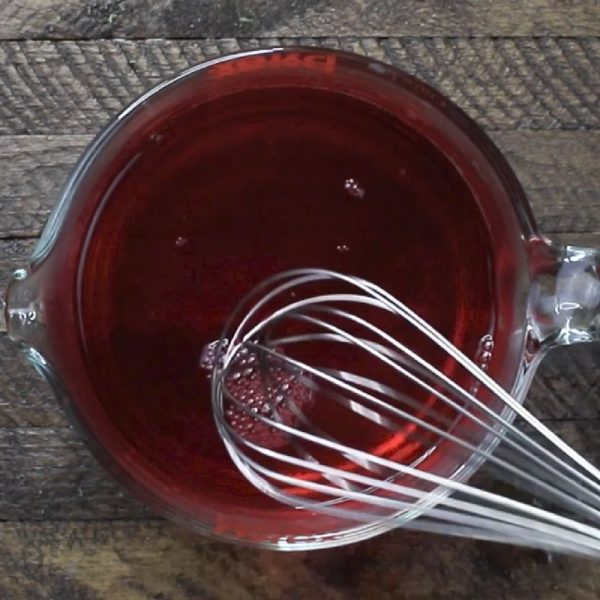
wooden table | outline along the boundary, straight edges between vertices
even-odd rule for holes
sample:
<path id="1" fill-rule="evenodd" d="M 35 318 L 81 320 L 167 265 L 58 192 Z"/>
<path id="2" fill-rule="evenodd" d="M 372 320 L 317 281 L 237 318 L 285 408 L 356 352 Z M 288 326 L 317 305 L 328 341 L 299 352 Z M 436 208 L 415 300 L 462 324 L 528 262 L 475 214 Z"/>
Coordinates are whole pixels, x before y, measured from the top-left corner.
<path id="1" fill-rule="evenodd" d="M 26 261 L 61 185 L 79 153 L 110 116 L 150 86 L 187 66 L 233 50 L 294 43 L 339 47 L 378 58 L 418 75 L 448 95 L 484 127 L 508 157 L 526 189 L 542 230 L 563 241 L 600 246 L 600 5 L 597 0 L 480 0 L 473 2 L 434 0 L 187 0 L 0 0 L 0 288 L 4 287 L 8 272 Z M 600 567 L 594 563 L 508 547 L 397 532 L 355 546 L 313 553 L 279 554 L 230 546 L 187 534 L 153 515 L 123 492 L 100 469 L 64 419 L 49 390 L 0 331 L 0 598 L 7 599 L 276 599 L 499 599 L 600 599 Z M 543 365 L 529 396 L 530 406 L 568 440 L 600 463 L 599 409 L 600 347 L 590 345 L 558 350 Z"/>

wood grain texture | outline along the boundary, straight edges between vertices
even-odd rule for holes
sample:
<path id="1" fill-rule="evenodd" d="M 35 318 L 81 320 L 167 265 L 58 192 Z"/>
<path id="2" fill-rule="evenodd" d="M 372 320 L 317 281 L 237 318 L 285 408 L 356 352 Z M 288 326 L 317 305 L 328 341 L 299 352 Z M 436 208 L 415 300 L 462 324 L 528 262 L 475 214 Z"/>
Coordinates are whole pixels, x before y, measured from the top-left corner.
<path id="1" fill-rule="evenodd" d="M 0 523 L 3 554 L 0 564 L 0 596 L 8 599 L 25 598 L 29 600 L 97 600 L 102 599 L 137 600 L 304 600 L 317 597 L 321 600 L 513 600 L 517 598 L 543 600 L 598 600 L 600 588 L 596 562 L 544 554 L 540 552 L 398 530 L 354 546 L 308 553 L 276 553 L 227 545 L 188 535 L 167 523 L 159 521 L 124 521 L 102 522 Z"/>
<path id="2" fill-rule="evenodd" d="M 0 479 L 2 483 L 0 490 L 0 520 L 92 518 L 96 519 L 139 518 L 146 516 L 150 513 L 121 488 L 99 465 L 79 438 L 71 428 L 63 426 L 54 428 L 0 428 Z"/>
<path id="3" fill-rule="evenodd" d="M 600 129 L 600 38 L 403 38 L 378 39 L 361 37 L 341 39 L 332 38 L 181 40 L 116 40 L 51 42 L 47 41 L 0 42 L 0 134 L 59 134 L 94 133 L 123 107 L 150 87 L 189 66 L 228 52 L 280 45 L 307 44 L 341 48 L 388 62 L 420 77 L 442 91 L 488 130 L 543 129 Z"/>
<path id="4" fill-rule="evenodd" d="M 584 233 L 600 231 L 600 173 L 597 156 L 600 145 L 600 131 L 516 132 L 489 132 L 492 138 L 513 168 L 529 199 L 540 230 L 544 233 Z M 574 236 L 569 239 L 585 245 L 585 236 Z"/>
<path id="5" fill-rule="evenodd" d="M 509 160 L 529 197 L 541 231 L 548 232 L 575 232 L 582 233 L 600 231 L 600 173 L 597 162 L 597 153 L 600 146 L 600 131 L 563 131 L 553 132 L 531 131 L 491 132 L 493 139 Z M 0 136 L 0 238 L 32 236 L 39 235 L 51 209 L 76 160 L 93 136 L 87 135 L 64 136 Z"/>
<path id="6" fill-rule="evenodd" d="M 56 401 L 49 385 L 38 375 L 27 361 L 20 347 L 9 339 L 6 334 L 0 332 L 0 427 L 27 426 L 66 426 L 65 418 Z"/>
<path id="7" fill-rule="evenodd" d="M 592 343 L 558 348 L 554 350 L 545 358 L 536 374 L 526 400 L 526 406 L 538 417 L 544 419 L 600 419 L 600 343 Z"/>
<path id="8" fill-rule="evenodd" d="M 57 201 L 58 195 L 77 159 L 85 147 L 91 140 L 91 136 L 0 136 L 0 171 L 3 175 L 0 179 L 0 238 L 39 236 L 51 209 Z"/>
<path id="9" fill-rule="evenodd" d="M 600 33 L 600 10 L 595 0 L 528 0 L 524 2 L 500 2 L 496 0 L 480 0 L 476 2 L 447 2 L 436 0 L 283 0 L 200 0 L 193 2 L 181 0 L 83 0 L 64 2 L 56 0 L 4 0 L 0 6 L 0 38 L 10 39 L 31 38 L 163 37 L 186 38 L 245 36 L 343 36 L 359 34 L 377 36 L 455 36 L 592 35 Z"/>
<path id="10" fill-rule="evenodd" d="M 145 90 L 186 67 L 227 52 L 284 44 L 324 45 L 362 53 L 405 69 L 440 89 L 486 128 L 510 161 L 527 190 L 542 229 L 566 242 L 600 247 L 600 183 L 596 156 L 600 138 L 600 4 L 597 0 L 480 0 L 472 3 L 441 0 L 29 0 L 0 0 L 0 59 L 0 294 L 11 271 L 23 264 L 77 155 L 105 122 Z M 132 600 L 235 599 L 303 600 L 317 596 L 326 600 L 389 599 L 414 600 L 598 600 L 600 583 L 597 564 L 502 546 L 396 532 L 365 543 L 330 551 L 286 555 L 234 547 L 191 536 L 152 515 L 108 477 L 64 419 L 50 391 L 7 337 L 0 322 L 0 598 L 35 600 Z M 543 362 L 529 395 L 529 406 L 578 449 L 600 464 L 600 343 L 557 349 Z"/>

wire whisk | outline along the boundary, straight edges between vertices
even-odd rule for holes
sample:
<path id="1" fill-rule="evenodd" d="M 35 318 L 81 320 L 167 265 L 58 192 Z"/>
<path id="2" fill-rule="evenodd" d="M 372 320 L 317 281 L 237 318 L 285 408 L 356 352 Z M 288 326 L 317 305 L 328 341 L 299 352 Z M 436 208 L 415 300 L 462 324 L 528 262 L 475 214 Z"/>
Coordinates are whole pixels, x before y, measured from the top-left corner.
<path id="1" fill-rule="evenodd" d="M 375 523 L 526 546 L 547 550 L 600 558 L 600 471 L 544 425 L 493 379 L 493 359 L 488 374 L 428 323 L 385 290 L 361 278 L 318 269 L 288 271 L 268 279 L 247 296 L 234 311 L 220 341 L 212 381 L 212 402 L 217 428 L 234 463 L 253 485 L 279 502 L 312 513 L 329 515 L 352 522 Z"/>

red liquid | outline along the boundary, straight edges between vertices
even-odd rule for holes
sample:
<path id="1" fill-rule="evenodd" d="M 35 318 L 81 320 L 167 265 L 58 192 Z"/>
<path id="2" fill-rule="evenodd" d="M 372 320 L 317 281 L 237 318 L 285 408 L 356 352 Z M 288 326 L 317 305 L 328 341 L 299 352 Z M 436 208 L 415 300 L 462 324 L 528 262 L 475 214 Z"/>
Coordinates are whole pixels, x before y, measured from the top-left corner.
<path id="1" fill-rule="evenodd" d="M 241 94 L 191 113 L 158 134 L 113 190 L 93 233 L 84 272 L 82 306 L 89 360 L 95 366 L 94 381 L 107 412 L 132 444 L 169 477 L 201 494 L 211 493 L 225 501 L 234 493 L 265 501 L 236 471 L 216 433 L 211 414 L 209 380 L 197 364 L 204 345 L 219 337 L 225 320 L 238 301 L 265 277 L 286 269 L 316 266 L 359 275 L 383 286 L 411 306 L 473 356 L 481 337 L 493 328 L 494 311 L 489 286 L 490 245 L 481 216 L 462 180 L 425 141 L 395 127 L 393 120 L 356 101 L 323 92 L 281 89 Z M 364 193 L 349 193 L 347 180 L 353 179 Z"/>
<path id="2" fill-rule="evenodd" d="M 191 101 L 151 125 L 129 131 L 126 144 L 99 166 L 107 171 L 92 184 L 97 207 L 80 267 L 77 302 L 87 373 L 73 373 L 73 381 L 88 378 L 102 411 L 133 451 L 127 454 L 128 472 L 150 468 L 162 487 L 190 506 L 209 505 L 222 512 L 253 509 L 292 513 L 253 488 L 235 468 L 217 434 L 211 411 L 209 380 L 198 362 L 205 345 L 219 337 L 226 318 L 242 296 L 267 276 L 292 268 L 319 267 L 358 275 L 379 284 L 418 312 L 471 357 L 476 357 L 482 335 L 510 332 L 514 299 L 499 307 L 496 277 L 498 258 L 478 202 L 454 165 L 422 135 L 391 114 L 348 95 L 291 85 L 288 73 L 284 85 L 234 92 L 225 97 L 196 104 Z M 72 224 L 73 256 L 83 238 L 79 224 Z M 506 344 L 499 344 L 493 359 L 502 365 Z M 110 453 L 110 439 L 100 440 Z"/>

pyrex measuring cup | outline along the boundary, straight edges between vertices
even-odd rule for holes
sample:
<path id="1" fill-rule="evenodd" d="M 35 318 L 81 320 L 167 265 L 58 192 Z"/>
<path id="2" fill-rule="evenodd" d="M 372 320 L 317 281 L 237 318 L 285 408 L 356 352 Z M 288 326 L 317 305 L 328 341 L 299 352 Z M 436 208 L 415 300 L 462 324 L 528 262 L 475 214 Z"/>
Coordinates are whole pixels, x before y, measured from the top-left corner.
<path id="1" fill-rule="evenodd" d="M 49 380 L 59 400 L 100 460 L 125 486 L 159 512 L 195 530 L 226 539 L 279 549 L 322 548 L 364 539 L 390 528 L 386 523 L 363 525 L 280 506 L 253 489 L 230 463 L 217 435 L 210 412 L 210 371 L 202 369 L 202 360 L 237 300 L 263 278 L 289 268 L 317 266 L 360 275 L 385 287 L 420 313 L 521 400 L 540 359 L 552 345 L 596 339 L 600 294 L 596 250 L 552 244 L 538 233 L 522 189 L 505 160 L 484 133 L 457 107 L 423 82 L 376 61 L 335 51 L 307 48 L 273 49 L 227 56 L 192 68 L 144 94 L 105 128 L 83 154 L 64 189 L 29 263 L 15 272 L 5 297 L 9 337 L 22 343 L 32 364 Z"/>

